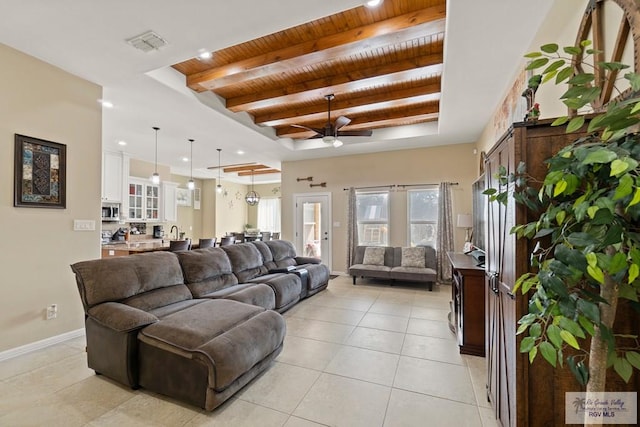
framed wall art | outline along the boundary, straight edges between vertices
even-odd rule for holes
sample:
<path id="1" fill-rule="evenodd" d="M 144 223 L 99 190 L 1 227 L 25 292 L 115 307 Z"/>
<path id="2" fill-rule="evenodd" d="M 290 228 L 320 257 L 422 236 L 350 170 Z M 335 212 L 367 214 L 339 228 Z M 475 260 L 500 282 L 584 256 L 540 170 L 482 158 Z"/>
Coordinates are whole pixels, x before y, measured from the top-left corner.
<path id="1" fill-rule="evenodd" d="M 178 206 L 191 206 L 192 203 L 191 190 L 183 188 L 177 188 L 176 193 L 176 202 Z"/>
<path id="2" fill-rule="evenodd" d="M 66 145 L 27 136 L 15 134 L 14 191 L 14 207 L 66 208 Z"/>

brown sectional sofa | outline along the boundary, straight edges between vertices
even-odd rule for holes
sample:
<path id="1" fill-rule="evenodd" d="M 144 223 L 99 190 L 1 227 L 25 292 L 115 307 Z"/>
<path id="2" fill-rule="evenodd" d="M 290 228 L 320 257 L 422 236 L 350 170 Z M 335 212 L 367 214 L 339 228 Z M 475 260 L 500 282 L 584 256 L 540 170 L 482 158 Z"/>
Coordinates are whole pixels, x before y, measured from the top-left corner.
<path id="1" fill-rule="evenodd" d="M 173 397 L 212 411 L 265 369 L 282 350 L 286 328 L 284 320 L 280 314 L 305 296 L 327 287 L 329 276 L 328 268 L 315 259 L 297 258 L 291 242 L 275 241 L 270 245 L 260 242 L 245 243 L 221 248 L 210 248 L 179 252 L 159 252 L 78 262 L 72 266 L 85 312 L 88 365 L 98 373 L 135 388 L 141 386 L 155 392 Z M 281 269 L 278 263 L 296 268 L 293 272 L 268 272 Z"/>
<path id="2" fill-rule="evenodd" d="M 348 272 L 353 278 L 353 284 L 356 285 L 356 277 L 363 277 L 414 282 L 425 282 L 431 292 L 433 289 L 433 283 L 437 280 L 436 265 L 436 254 L 435 249 L 430 246 L 424 246 L 424 267 L 403 266 L 402 253 L 403 248 L 399 247 L 380 247 L 384 252 L 383 258 L 379 263 L 373 264 L 365 264 L 365 253 L 368 246 L 357 246 L 355 254 L 354 263 L 349 268 Z"/>

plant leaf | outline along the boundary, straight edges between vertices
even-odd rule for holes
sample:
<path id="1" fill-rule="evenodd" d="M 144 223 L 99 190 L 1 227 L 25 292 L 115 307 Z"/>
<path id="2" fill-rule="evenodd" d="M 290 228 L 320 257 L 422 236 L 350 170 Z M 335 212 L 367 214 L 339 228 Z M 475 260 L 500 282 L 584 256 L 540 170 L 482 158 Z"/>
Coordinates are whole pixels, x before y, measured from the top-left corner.
<path id="1" fill-rule="evenodd" d="M 537 52 L 531 52 L 524 55 L 525 58 L 537 58 L 542 56 L 542 54 L 543 53 L 535 51 Z"/>
<path id="2" fill-rule="evenodd" d="M 557 52 L 559 48 L 558 44 L 553 43 L 549 43 L 549 44 L 542 45 L 540 48 L 540 50 L 546 53 L 552 54 Z"/>
<path id="3" fill-rule="evenodd" d="M 640 269 L 638 265 L 634 263 L 629 266 L 628 273 L 628 283 L 630 284 L 634 282 L 638 276 L 640 272 Z"/>
<path id="4" fill-rule="evenodd" d="M 538 351 L 537 347 L 533 347 L 529 352 L 529 359 L 530 365 L 534 361 Z"/>
<path id="5" fill-rule="evenodd" d="M 568 120 L 569 122 L 569 117 L 567 116 L 563 116 L 559 117 L 552 122 L 551 126 L 557 126 L 564 125 Z"/>
<path id="6" fill-rule="evenodd" d="M 572 347 L 576 349 L 580 349 L 580 347 L 575 337 L 569 332 L 565 330 L 561 330 L 560 333 L 561 338 L 562 337 L 563 341 L 570 345 Z"/>
<path id="7" fill-rule="evenodd" d="M 640 187 L 637 187 L 635 192 L 633 198 L 627 206 L 627 208 L 632 206 L 640 202 Z"/>
<path id="8" fill-rule="evenodd" d="M 533 60 L 527 65 L 526 70 L 533 70 L 541 67 L 545 65 L 549 62 L 549 59 L 545 57 L 541 57 Z"/>
<path id="9" fill-rule="evenodd" d="M 613 160 L 617 158 L 617 154 L 613 151 L 606 149 L 602 148 L 597 150 L 589 152 L 589 153 L 581 163 L 585 165 L 597 163 L 609 163 L 613 161 Z"/>
<path id="10" fill-rule="evenodd" d="M 625 355 L 625 357 L 630 364 L 637 369 L 640 370 L 640 353 L 634 352 L 636 351 L 628 351 Z"/>
<path id="11" fill-rule="evenodd" d="M 561 348 L 562 344 L 562 338 L 560 334 L 561 330 L 560 329 L 557 325 L 551 324 L 547 329 L 546 334 L 548 338 L 556 348 Z"/>
<path id="12" fill-rule="evenodd" d="M 631 376 L 633 372 L 633 368 L 631 364 L 625 359 L 621 358 L 616 358 L 614 364 L 614 369 L 617 374 L 627 383 L 628 383 Z"/>
<path id="13" fill-rule="evenodd" d="M 539 349 L 546 361 L 555 368 L 556 367 L 557 355 L 556 350 L 553 345 L 546 341 L 540 343 Z"/>
<path id="14" fill-rule="evenodd" d="M 587 271 L 589 275 L 599 283 L 604 285 L 604 274 L 602 270 L 598 267 L 596 266 L 594 267 L 590 265 L 588 266 L 587 267 Z"/>
<path id="15" fill-rule="evenodd" d="M 577 307 L 580 312 L 588 319 L 594 323 L 600 323 L 600 312 L 599 307 L 595 304 L 591 302 L 587 301 L 583 299 L 578 299 L 577 303 Z M 585 326 L 581 324 L 583 327 Z"/>
<path id="16" fill-rule="evenodd" d="M 616 159 L 611 162 L 611 167 L 610 176 L 618 176 L 623 174 L 627 169 L 629 165 L 627 162 L 619 159 Z"/>
<path id="17" fill-rule="evenodd" d="M 584 116 L 578 116 L 571 119 L 571 120 L 567 126 L 567 131 L 565 132 L 569 133 L 574 132 L 581 128 L 584 124 Z"/>
<path id="18" fill-rule="evenodd" d="M 567 67 L 560 69 L 556 77 L 556 84 L 559 84 L 570 78 L 573 74 L 573 69 L 571 66 L 567 66 Z"/>
<path id="19" fill-rule="evenodd" d="M 529 336 L 524 338 L 523 338 L 522 342 L 521 340 L 520 351 L 522 353 L 528 353 L 533 347 L 534 349 L 535 342 L 535 338 Z"/>

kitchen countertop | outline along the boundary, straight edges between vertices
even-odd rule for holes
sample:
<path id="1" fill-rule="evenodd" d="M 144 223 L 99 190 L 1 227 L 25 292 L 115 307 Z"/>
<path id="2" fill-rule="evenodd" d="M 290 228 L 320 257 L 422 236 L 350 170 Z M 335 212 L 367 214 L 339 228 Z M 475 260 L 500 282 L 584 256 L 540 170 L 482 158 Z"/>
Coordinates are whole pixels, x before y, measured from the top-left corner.
<path id="1" fill-rule="evenodd" d="M 119 250 L 126 250 L 132 253 L 140 253 L 154 251 L 162 251 L 169 250 L 169 240 L 154 239 L 156 240 L 125 241 L 117 241 L 101 245 L 102 249 Z"/>

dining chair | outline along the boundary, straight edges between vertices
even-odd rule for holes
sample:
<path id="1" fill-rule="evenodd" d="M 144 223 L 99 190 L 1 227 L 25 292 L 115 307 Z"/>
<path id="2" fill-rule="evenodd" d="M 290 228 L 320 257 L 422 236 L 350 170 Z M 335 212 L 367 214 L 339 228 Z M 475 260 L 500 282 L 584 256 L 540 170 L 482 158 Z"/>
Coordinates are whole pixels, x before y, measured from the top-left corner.
<path id="1" fill-rule="evenodd" d="M 272 232 L 271 235 L 271 240 L 276 240 L 280 239 L 280 232 Z"/>
<path id="2" fill-rule="evenodd" d="M 185 239 L 187 240 L 171 240 L 169 243 L 169 251 L 175 252 L 178 251 L 182 251 L 189 250 L 190 248 L 191 243 L 190 239 Z"/>
<path id="3" fill-rule="evenodd" d="M 233 235 L 235 238 L 235 243 L 243 243 L 245 240 L 245 234 L 243 233 L 238 233 L 234 232 Z"/>
<path id="4" fill-rule="evenodd" d="M 215 247 L 217 239 L 217 238 L 213 237 L 215 238 L 200 238 L 199 241 L 198 246 L 200 249 L 205 248 L 211 247 Z"/>
<path id="5" fill-rule="evenodd" d="M 271 232 L 269 231 L 265 231 L 267 232 L 260 232 L 261 239 L 262 241 L 266 241 L 271 240 Z"/>
<path id="6" fill-rule="evenodd" d="M 235 243 L 235 237 L 233 236 L 225 236 L 221 238 L 220 242 L 220 246 L 222 246 L 231 245 Z"/>

